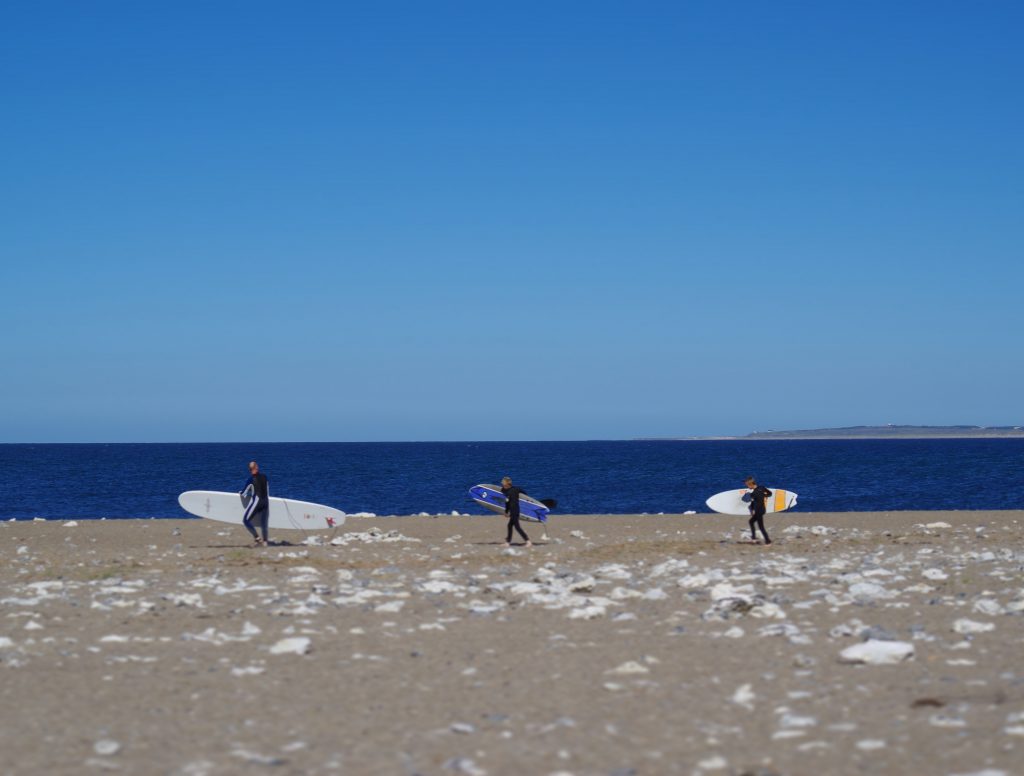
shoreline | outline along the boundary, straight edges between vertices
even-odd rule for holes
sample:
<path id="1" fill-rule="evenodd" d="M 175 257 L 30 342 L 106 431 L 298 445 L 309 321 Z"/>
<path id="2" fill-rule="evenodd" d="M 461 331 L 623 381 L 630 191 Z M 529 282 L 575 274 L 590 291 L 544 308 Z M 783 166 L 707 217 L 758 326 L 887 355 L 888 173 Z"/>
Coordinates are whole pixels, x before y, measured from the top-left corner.
<path id="1" fill-rule="evenodd" d="M 813 512 L 792 509 L 766 515 L 766 519 L 774 521 L 798 518 L 840 518 L 854 516 L 892 516 L 952 514 L 964 516 L 1016 515 L 1024 510 L 990 509 L 879 510 L 864 510 Z M 188 523 L 206 523 L 231 529 L 232 524 L 195 516 L 182 515 L 167 517 L 106 517 L 94 518 L 73 516 L 56 518 L 0 518 L 0 524 L 14 525 L 31 524 L 63 524 L 69 522 L 98 523 L 179 522 Z M 699 511 L 691 513 L 679 512 L 645 513 L 554 513 L 550 517 L 546 525 L 554 525 L 567 520 L 625 519 L 671 519 L 691 521 L 710 518 L 747 520 L 743 515 L 728 515 L 707 511 Z M 396 520 L 433 520 L 444 519 L 458 521 L 504 521 L 502 515 L 482 513 L 466 513 L 455 515 L 449 513 L 427 514 L 363 514 L 345 514 L 346 523 L 334 529 L 276 529 L 296 534 L 338 531 L 351 521 Z M 523 520 L 525 526 L 543 526 L 544 524 Z"/>

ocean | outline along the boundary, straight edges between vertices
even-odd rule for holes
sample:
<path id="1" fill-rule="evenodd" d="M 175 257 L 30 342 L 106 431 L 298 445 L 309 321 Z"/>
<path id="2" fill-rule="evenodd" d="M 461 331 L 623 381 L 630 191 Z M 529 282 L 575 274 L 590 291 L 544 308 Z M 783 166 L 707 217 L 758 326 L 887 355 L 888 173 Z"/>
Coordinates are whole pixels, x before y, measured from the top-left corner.
<path id="1" fill-rule="evenodd" d="M 457 512 L 484 513 L 467 496 L 469 486 L 510 475 L 534 497 L 558 499 L 558 512 L 583 514 L 706 511 L 705 499 L 716 492 L 740 486 L 745 475 L 752 474 L 767 485 L 787 488 L 800 494 L 797 511 L 1008 509 L 1024 508 L 1024 439 L 964 439 L 950 440 L 611 441 L 561 442 L 110 444 L 0 444 L 0 519 L 174 518 L 187 516 L 176 503 L 177 493 L 192 489 L 239 491 L 247 475 L 246 463 L 256 458 L 270 478 L 272 494 L 332 505 L 349 513 L 369 511 L 378 515 Z"/>

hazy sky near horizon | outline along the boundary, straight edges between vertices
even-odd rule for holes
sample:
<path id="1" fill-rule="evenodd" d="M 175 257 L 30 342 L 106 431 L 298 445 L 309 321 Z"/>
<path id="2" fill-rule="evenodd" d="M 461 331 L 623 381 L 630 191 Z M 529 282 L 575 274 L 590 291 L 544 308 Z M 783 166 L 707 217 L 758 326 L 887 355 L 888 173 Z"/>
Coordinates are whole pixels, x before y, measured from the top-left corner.
<path id="1" fill-rule="evenodd" d="M 1017 2 L 797 3 L 428 3 L 98 2 L 6 2 L 0 10 L 0 361 L 0 441 L 130 441 L 560 439 L 745 433 L 750 430 L 877 423 L 1022 423 L 1024 306 L 1024 46 L 1024 5 Z"/>

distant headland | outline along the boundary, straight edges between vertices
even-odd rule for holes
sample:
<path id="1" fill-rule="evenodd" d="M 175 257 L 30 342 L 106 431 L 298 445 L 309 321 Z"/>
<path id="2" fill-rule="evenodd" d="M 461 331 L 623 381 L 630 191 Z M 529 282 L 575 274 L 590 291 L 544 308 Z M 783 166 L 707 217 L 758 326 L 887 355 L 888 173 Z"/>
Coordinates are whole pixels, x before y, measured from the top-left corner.
<path id="1" fill-rule="evenodd" d="M 890 424 L 879 426 L 857 426 L 834 428 L 791 430 L 775 430 L 757 431 L 741 436 L 688 437 L 675 439 L 712 440 L 773 440 L 782 439 L 789 440 L 830 439 L 951 439 L 974 438 L 1024 438 L 1024 426 L 978 426 L 964 425 L 940 426 L 899 425 Z"/>

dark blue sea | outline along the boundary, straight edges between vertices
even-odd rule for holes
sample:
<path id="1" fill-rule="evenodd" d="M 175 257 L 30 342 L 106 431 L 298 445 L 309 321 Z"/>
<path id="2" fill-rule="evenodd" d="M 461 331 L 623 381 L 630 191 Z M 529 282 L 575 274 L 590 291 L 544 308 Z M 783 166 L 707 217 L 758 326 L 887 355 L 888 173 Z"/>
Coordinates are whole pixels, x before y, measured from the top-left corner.
<path id="1" fill-rule="evenodd" d="M 800 511 L 987 509 L 1024 508 L 1024 439 L 971 440 L 647 441 L 427 443 L 40 444 L 0 445 L 0 519 L 71 518 L 186 517 L 176 502 L 177 493 L 189 489 L 240 490 L 247 475 L 246 463 L 256 458 L 271 480 L 271 494 L 332 505 L 347 512 L 372 512 L 380 515 L 482 511 L 467 497 L 467 488 L 479 482 L 495 482 L 508 473 L 534 497 L 558 499 L 560 513 L 677 513 L 689 510 L 706 511 L 704 500 L 716 492 L 741 486 L 744 475 L 753 474 L 763 483 L 797 491 Z"/>

